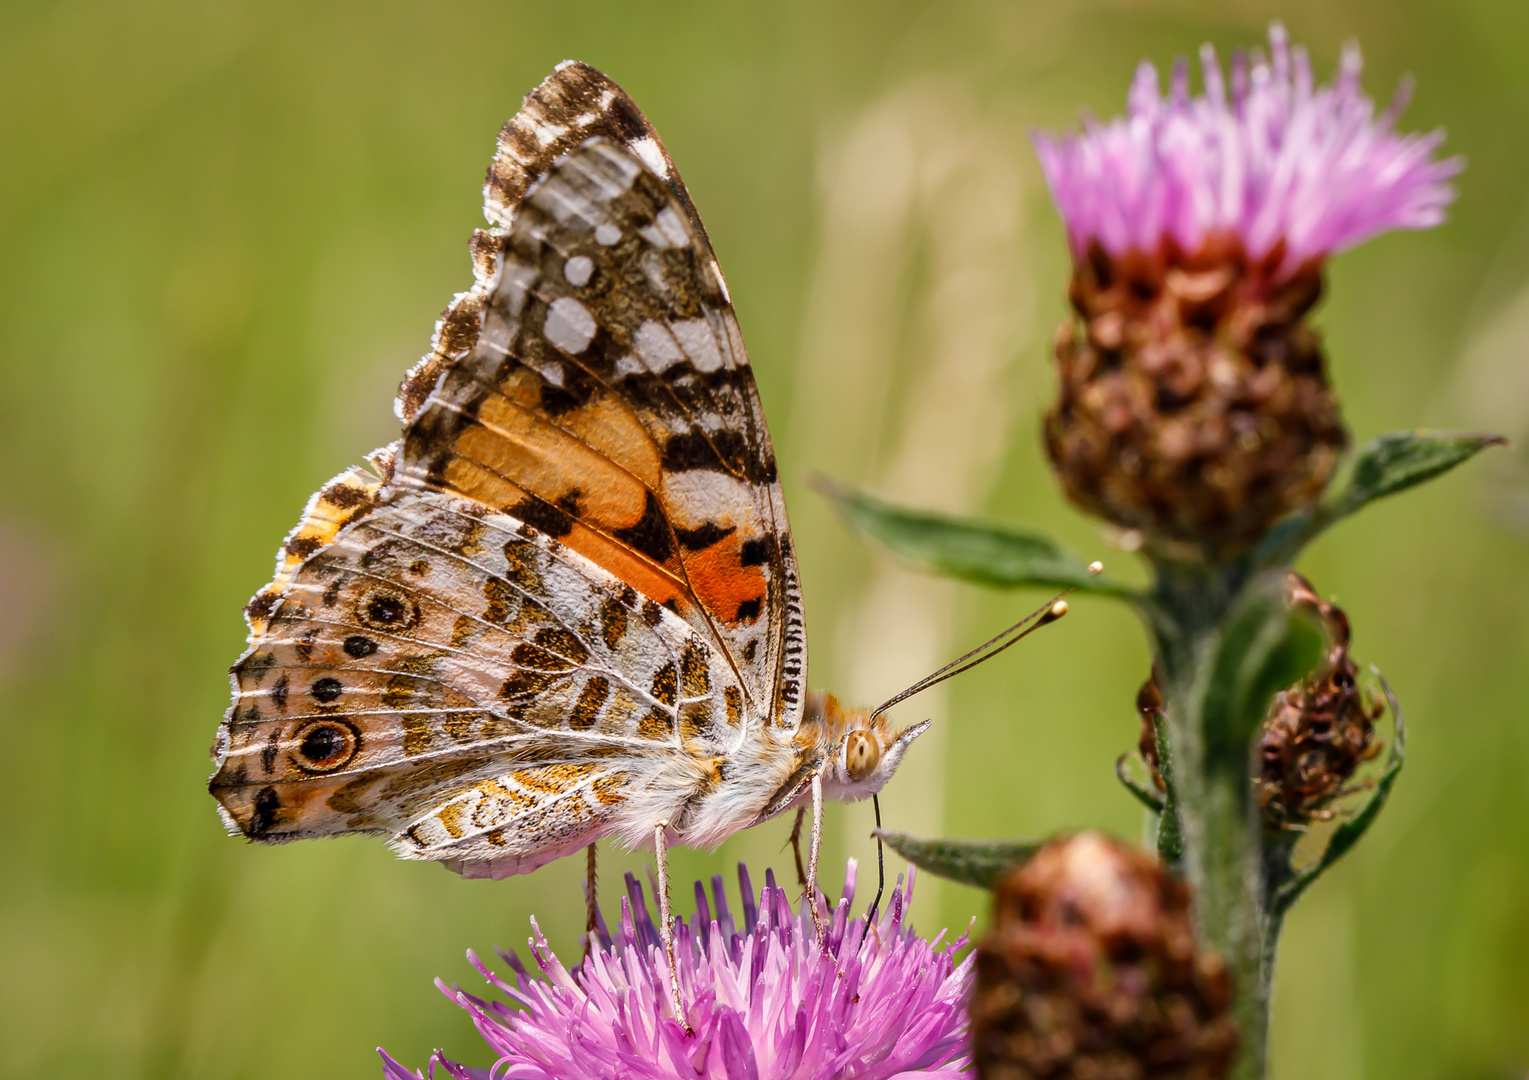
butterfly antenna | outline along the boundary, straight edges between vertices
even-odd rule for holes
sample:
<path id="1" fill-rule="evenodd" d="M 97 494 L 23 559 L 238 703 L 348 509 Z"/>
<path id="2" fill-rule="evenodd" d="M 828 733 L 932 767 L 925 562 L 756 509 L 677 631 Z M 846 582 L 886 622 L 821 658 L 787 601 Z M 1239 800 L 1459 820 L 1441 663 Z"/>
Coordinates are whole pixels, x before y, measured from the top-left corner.
<path id="1" fill-rule="evenodd" d="M 872 711 L 868 720 L 873 721 L 882 713 L 903 701 L 937 684 L 962 673 L 996 656 L 1036 630 L 1063 617 L 1069 611 L 1065 597 L 1075 590 L 1067 589 L 999 634 L 916 682 Z M 881 836 L 882 821 L 878 794 L 872 794 L 877 833 L 878 889 L 867 913 L 866 928 L 868 933 L 874 921 L 885 886 L 884 842 Z M 1089 573 L 1096 576 L 1103 571 L 1103 564 L 1096 561 L 1088 566 Z"/>
<path id="2" fill-rule="evenodd" d="M 1063 617 L 1069 611 L 1065 598 L 1073 589 L 1068 589 L 1018 622 L 987 641 L 916 682 L 873 710 L 870 717 L 872 721 L 886 710 L 915 695 L 991 659 L 1038 629 Z"/>

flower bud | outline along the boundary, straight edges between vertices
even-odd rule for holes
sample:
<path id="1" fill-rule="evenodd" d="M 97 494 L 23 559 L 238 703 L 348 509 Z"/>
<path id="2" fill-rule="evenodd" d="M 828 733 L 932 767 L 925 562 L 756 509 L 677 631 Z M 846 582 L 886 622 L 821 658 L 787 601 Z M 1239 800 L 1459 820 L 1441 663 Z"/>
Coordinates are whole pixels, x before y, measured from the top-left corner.
<path id="1" fill-rule="evenodd" d="M 1053 841 L 1001 880 L 996 890 L 994 927 L 976 951 L 976 982 L 971 1003 L 971 1032 L 977 1075 L 988 1080 L 1207 1080 L 1227 1075 L 1236 1050 L 1237 1032 L 1228 1012 L 1231 999 L 1230 977 L 1218 957 L 1195 946 L 1188 888 L 1150 856 L 1097 833 L 1087 832 Z"/>

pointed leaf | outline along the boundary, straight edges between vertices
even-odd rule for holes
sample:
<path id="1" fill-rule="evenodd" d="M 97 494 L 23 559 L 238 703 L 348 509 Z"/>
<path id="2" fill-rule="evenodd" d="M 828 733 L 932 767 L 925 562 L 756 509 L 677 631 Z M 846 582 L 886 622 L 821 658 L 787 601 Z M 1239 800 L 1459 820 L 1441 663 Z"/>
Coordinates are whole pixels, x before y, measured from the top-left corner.
<path id="1" fill-rule="evenodd" d="M 1131 755 L 1122 753 L 1117 759 L 1115 769 L 1118 780 L 1142 805 L 1152 812 L 1161 814 L 1165 805 L 1164 797 L 1154 789 L 1131 776 L 1126 770 L 1126 764 Z"/>
<path id="2" fill-rule="evenodd" d="M 991 890 L 1005 871 L 1028 860 L 1041 845 L 1034 842 L 1007 840 L 931 839 L 918 838 L 905 833 L 876 830 L 873 835 L 879 837 L 908 861 L 926 872 L 964 884 Z"/>
<path id="3" fill-rule="evenodd" d="M 1303 547 L 1330 526 L 1376 500 L 1391 495 L 1441 475 L 1488 447 L 1507 444 L 1508 439 L 1493 433 L 1438 433 L 1420 431 L 1388 433 L 1372 440 L 1359 451 L 1347 485 L 1331 503 L 1310 505 L 1292 514 L 1276 525 L 1260 544 L 1252 562 L 1268 567 L 1289 565 Z"/>
<path id="4" fill-rule="evenodd" d="M 1004 587 L 1035 585 L 1073 589 L 1124 598 L 1135 598 L 1133 590 L 1091 572 L 1086 564 L 1045 537 L 986 522 L 897 507 L 869 495 L 822 480 L 817 485 L 854 529 L 904 558 L 933 572 L 981 584 Z"/>
<path id="5" fill-rule="evenodd" d="M 1377 671 L 1393 718 L 1394 734 L 1386 765 L 1370 797 L 1357 814 L 1341 823 L 1332 835 L 1320 859 L 1312 865 L 1299 872 L 1279 890 L 1274 899 L 1276 914 L 1283 915 L 1307 888 L 1357 844 L 1376 819 L 1386 802 L 1405 761 L 1405 722 L 1397 700 L 1388 683 Z"/>
<path id="6" fill-rule="evenodd" d="M 1359 452 L 1347 487 L 1332 507 L 1328 520 L 1333 521 L 1353 513 L 1369 503 L 1437 477 L 1469 459 L 1487 447 L 1506 444 L 1504 436 L 1488 433 L 1438 433 L 1421 430 L 1414 432 L 1396 432 L 1376 437 Z"/>

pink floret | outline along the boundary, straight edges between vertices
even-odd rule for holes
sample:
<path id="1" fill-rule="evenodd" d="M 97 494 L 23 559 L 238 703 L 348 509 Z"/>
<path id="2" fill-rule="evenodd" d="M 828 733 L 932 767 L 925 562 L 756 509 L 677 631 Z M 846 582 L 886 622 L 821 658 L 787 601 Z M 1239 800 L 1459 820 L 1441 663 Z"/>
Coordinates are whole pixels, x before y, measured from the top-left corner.
<path id="1" fill-rule="evenodd" d="M 714 914 L 700 882 L 696 884 L 697 915 L 689 922 L 677 920 L 681 990 L 693 1034 L 687 1035 L 670 1004 L 668 966 L 640 887 L 629 874 L 618 934 L 613 938 L 600 926 L 603 948 L 570 970 L 561 964 L 537 929 L 530 948 L 540 974 L 532 976 L 513 953 L 501 954 L 514 971 L 512 980 L 501 979 L 469 952 L 473 965 L 512 1003 L 478 998 L 455 987 L 440 989 L 468 1012 L 497 1059 L 491 1071 L 468 1069 L 437 1054 L 430 1061 L 430 1074 L 477 1080 L 572 1080 L 576 1078 L 779 1080 L 891 1080 L 896 1077 L 964 1075 L 971 1067 L 965 1027 L 972 961 L 955 959 L 966 938 L 944 945 L 918 937 L 905 920 L 913 884 L 899 882 L 879 919 L 867 933 L 865 919 L 851 915 L 856 865 L 850 861 L 844 893 L 832 916 L 825 949 L 817 945 L 805 901 L 796 912 L 771 874 L 755 905 L 746 869 L 739 867 L 743 912 L 738 924 L 729 911 L 720 876 L 713 878 Z M 385 1080 L 414 1080 L 418 1077 L 383 1052 Z"/>
<path id="2" fill-rule="evenodd" d="M 1134 251 L 1153 253 L 1167 240 L 1191 255 L 1213 234 L 1230 234 L 1257 260 L 1284 244 L 1280 268 L 1285 272 L 1391 229 L 1422 229 L 1440 223 L 1455 191 L 1447 181 L 1464 167 L 1460 158 L 1434 159 L 1444 133 L 1398 135 L 1392 128 L 1408 96 L 1405 83 L 1388 109 L 1379 116 L 1359 85 L 1361 61 L 1357 46 L 1346 47 L 1335 84 L 1314 88 L 1307 51 L 1291 44 L 1278 22 L 1269 31 L 1270 58 L 1235 56 L 1228 86 L 1213 48 L 1202 46 L 1203 95 L 1190 97 L 1188 67 L 1182 60 L 1175 66 L 1167 99 L 1161 96 L 1157 69 L 1144 61 L 1129 92 L 1128 115 L 1103 124 L 1088 119 L 1081 134 L 1035 136 L 1037 155 L 1064 220 L 1075 256 L 1081 257 L 1094 242 L 1116 257 Z"/>

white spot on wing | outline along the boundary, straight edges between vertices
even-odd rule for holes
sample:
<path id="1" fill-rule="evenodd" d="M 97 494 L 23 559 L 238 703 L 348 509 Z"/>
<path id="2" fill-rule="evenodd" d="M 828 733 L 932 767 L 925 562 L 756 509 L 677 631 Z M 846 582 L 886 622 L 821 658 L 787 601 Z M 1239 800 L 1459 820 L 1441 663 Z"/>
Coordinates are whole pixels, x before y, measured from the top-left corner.
<path id="1" fill-rule="evenodd" d="M 620 357 L 616 362 L 615 368 L 618 375 L 627 376 L 640 373 L 646 370 L 640 361 L 629 352 Z"/>
<path id="2" fill-rule="evenodd" d="M 670 507 L 674 523 L 682 528 L 698 528 L 710 520 L 724 528 L 730 525 L 738 527 L 742 539 L 757 535 L 761 532 L 755 489 L 750 485 L 726 473 L 705 468 L 666 473 L 662 481 L 664 501 Z"/>
<path id="3" fill-rule="evenodd" d="M 518 316 L 523 309 L 528 289 L 537 279 L 539 272 L 536 268 L 511 260 L 505 263 L 501 272 L 498 294 L 502 306 L 512 316 Z"/>
<path id="4" fill-rule="evenodd" d="M 563 125 L 540 123 L 534 129 L 535 136 L 541 146 L 547 146 L 559 137 L 567 132 L 567 128 Z"/>
<path id="5" fill-rule="evenodd" d="M 621 234 L 620 228 L 608 221 L 597 226 L 594 233 L 597 243 L 603 246 L 612 246 L 620 240 Z"/>
<path id="6" fill-rule="evenodd" d="M 655 141 L 650 137 L 644 137 L 631 142 L 631 148 L 638 158 L 655 173 L 662 178 L 668 179 L 668 168 L 663 155 Z"/>
<path id="7" fill-rule="evenodd" d="M 551 303 L 544 326 L 544 333 L 548 341 L 561 350 L 571 354 L 578 354 L 588 346 L 595 333 L 596 325 L 593 315 L 577 300 L 571 297 L 562 297 Z"/>
<path id="8" fill-rule="evenodd" d="M 713 279 L 725 302 L 730 303 L 730 295 L 726 283 L 714 258 L 710 262 L 709 269 Z"/>
<path id="9" fill-rule="evenodd" d="M 593 262 L 589 257 L 582 255 L 577 255 L 568 259 L 564 266 L 564 276 L 569 283 L 579 287 L 586 285 L 590 279 L 593 269 Z"/>
<path id="10" fill-rule="evenodd" d="M 648 320 L 641 325 L 634 336 L 635 349 L 652 372 L 661 373 L 674 365 L 683 361 L 685 356 L 668 329 L 656 321 Z"/>
<path id="11" fill-rule="evenodd" d="M 671 207 L 664 207 L 657 216 L 656 223 L 673 247 L 687 247 L 690 243 L 690 234 L 687 226 L 680 214 Z"/>
<path id="12" fill-rule="evenodd" d="M 696 370 L 707 373 L 719 370 L 723 365 L 723 359 L 714 333 L 709 323 L 703 318 L 675 321 L 669 324 L 671 330 Z"/>

